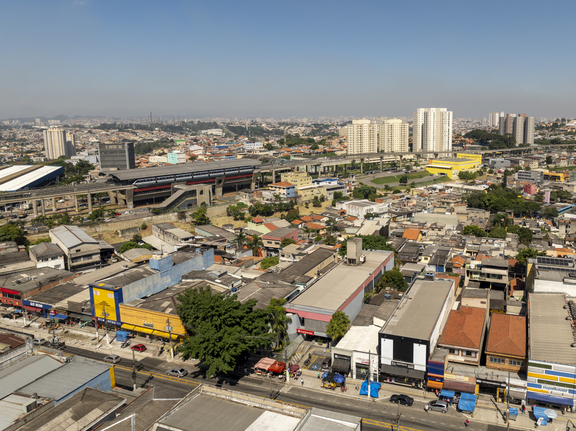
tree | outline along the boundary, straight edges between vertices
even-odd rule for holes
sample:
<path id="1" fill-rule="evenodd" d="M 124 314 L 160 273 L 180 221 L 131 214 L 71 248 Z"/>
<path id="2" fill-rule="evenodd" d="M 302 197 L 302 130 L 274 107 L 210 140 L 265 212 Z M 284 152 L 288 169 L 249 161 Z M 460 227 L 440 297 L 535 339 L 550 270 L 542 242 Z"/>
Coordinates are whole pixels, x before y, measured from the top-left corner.
<path id="1" fill-rule="evenodd" d="M 275 148 L 274 147 L 271 143 L 268 143 L 263 146 L 268 150 L 271 151 Z"/>
<path id="2" fill-rule="evenodd" d="M 295 220 L 299 219 L 300 216 L 298 208 L 294 208 L 290 210 L 289 210 L 285 217 L 286 221 L 290 222 L 290 223 L 294 221 Z"/>
<path id="3" fill-rule="evenodd" d="M 296 244 L 296 241 L 291 238 L 286 238 L 282 239 L 280 246 L 283 248 L 291 244 Z"/>
<path id="4" fill-rule="evenodd" d="M 339 310 L 333 314 L 331 319 L 328 325 L 325 333 L 335 341 L 344 336 L 348 330 L 351 323 L 349 318 L 343 311 Z"/>
<path id="5" fill-rule="evenodd" d="M 399 291 L 404 292 L 408 287 L 408 285 L 399 269 L 395 266 L 393 269 L 384 273 L 382 278 L 384 286 L 393 288 Z"/>
<path id="6" fill-rule="evenodd" d="M 463 181 L 471 182 L 477 179 L 477 174 L 474 172 L 467 171 L 461 170 L 463 171 L 459 171 L 458 176 L 459 179 Z"/>
<path id="7" fill-rule="evenodd" d="M 539 252 L 535 249 L 531 247 L 526 247 L 519 251 L 517 255 L 516 256 L 516 260 L 524 266 L 528 265 L 527 264 L 527 259 L 531 258 L 535 258 L 538 256 L 546 256 L 546 252 Z"/>
<path id="8" fill-rule="evenodd" d="M 178 296 L 177 311 L 184 326 L 189 334 L 182 344 L 179 350 L 183 359 L 199 358 L 201 365 L 207 369 L 207 375 L 227 374 L 235 369 L 241 357 L 247 352 L 257 347 L 270 346 L 277 335 L 270 331 L 270 319 L 268 309 L 253 309 L 257 302 L 254 298 L 241 303 L 237 299 L 237 295 L 224 295 L 217 293 L 213 294 L 209 286 L 196 289 L 187 289 Z"/>
<path id="9" fill-rule="evenodd" d="M 318 144 L 316 143 L 315 143 L 310 146 L 310 150 L 315 151 L 313 150 L 318 150 L 319 148 Z"/>
<path id="10" fill-rule="evenodd" d="M 199 209 L 191 214 L 192 219 L 192 224 L 197 226 L 200 225 L 207 225 L 211 223 L 211 222 L 207 215 L 206 216 L 207 210 L 206 205 L 202 205 Z"/>
<path id="11" fill-rule="evenodd" d="M 508 232 L 511 233 L 517 234 L 522 244 L 528 245 L 532 242 L 533 238 L 533 234 L 531 230 L 529 228 L 517 226 L 518 225 L 513 225 L 508 228 Z"/>
<path id="12" fill-rule="evenodd" d="M 472 235 L 478 237 L 486 237 L 487 233 L 476 225 L 467 225 L 469 226 L 465 226 L 462 232 L 463 235 Z"/>
<path id="13" fill-rule="evenodd" d="M 279 348 L 286 337 L 288 324 L 292 322 L 291 318 L 286 316 L 286 310 L 283 306 L 286 302 L 286 298 L 278 299 L 272 298 L 269 305 L 266 310 L 269 315 L 271 332 L 276 334 L 276 348 Z"/>
<path id="14" fill-rule="evenodd" d="M 406 175 L 402 175 L 399 179 L 399 183 L 402 184 L 407 184 L 408 182 L 408 176 Z"/>
<path id="15" fill-rule="evenodd" d="M 500 228 L 505 229 L 509 226 L 513 224 L 513 220 L 505 213 L 499 213 L 494 215 L 493 215 L 491 220 L 491 224 L 493 228 Z"/>
<path id="16" fill-rule="evenodd" d="M 247 242 L 247 238 L 244 232 L 242 231 L 243 230 L 239 231 L 235 238 L 234 237 L 233 241 L 237 246 L 241 248 Z"/>
<path id="17" fill-rule="evenodd" d="M 139 245 L 138 242 L 130 241 L 129 241 L 125 243 L 120 247 L 119 252 L 121 254 L 131 249 L 138 248 L 144 248 L 150 250 L 152 249 L 151 245 L 147 244 Z"/>
<path id="18" fill-rule="evenodd" d="M 248 246 L 253 252 L 253 256 L 257 256 L 258 254 L 259 249 L 263 244 L 263 243 L 260 237 L 256 235 L 253 235 L 251 240 L 248 242 Z"/>
<path id="19" fill-rule="evenodd" d="M 274 266 L 278 265 L 279 261 L 279 257 L 275 256 L 271 256 L 262 260 L 260 263 L 260 268 L 265 270 Z"/>
<path id="20" fill-rule="evenodd" d="M 369 186 L 365 185 L 361 185 L 363 186 L 358 187 L 353 190 L 353 197 L 356 199 L 368 199 L 369 195 L 376 193 L 376 188 Z"/>
<path id="21" fill-rule="evenodd" d="M 28 245 L 29 243 L 28 239 L 24 237 L 24 232 L 15 222 L 9 221 L 8 223 L 0 227 L 0 242 L 9 241 L 13 241 L 20 245 Z"/>
<path id="22" fill-rule="evenodd" d="M 319 196 L 314 196 L 313 203 L 313 207 L 320 207 L 322 206 L 320 201 L 318 197 Z"/>
<path id="23" fill-rule="evenodd" d="M 338 192 L 334 192 L 333 197 L 334 199 L 339 200 L 343 198 L 344 196 L 343 192 L 336 191 Z"/>
<path id="24" fill-rule="evenodd" d="M 547 155 L 545 160 L 547 165 L 551 165 L 553 163 L 553 159 L 551 155 Z"/>
<path id="25" fill-rule="evenodd" d="M 558 211 L 556 208 L 552 207 L 546 207 L 542 209 L 542 215 L 546 218 L 558 217 Z"/>
<path id="26" fill-rule="evenodd" d="M 502 228 L 498 227 L 495 227 L 491 229 L 489 233 L 489 236 L 493 238 L 506 238 L 506 230 Z"/>

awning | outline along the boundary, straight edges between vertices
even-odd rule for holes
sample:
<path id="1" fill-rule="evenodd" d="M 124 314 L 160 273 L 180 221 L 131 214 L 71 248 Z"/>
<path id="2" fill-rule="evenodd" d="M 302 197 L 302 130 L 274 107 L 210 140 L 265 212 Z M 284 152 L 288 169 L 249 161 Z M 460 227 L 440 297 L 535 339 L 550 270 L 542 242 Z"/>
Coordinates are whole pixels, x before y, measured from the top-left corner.
<path id="1" fill-rule="evenodd" d="M 31 311 L 37 312 L 40 313 L 42 312 L 42 310 L 41 308 L 33 307 L 25 305 L 24 304 L 24 309 Z"/>
<path id="2" fill-rule="evenodd" d="M 173 333 L 171 334 L 168 332 L 156 330 L 154 330 L 153 333 L 153 335 L 159 336 L 165 338 L 170 338 L 170 334 L 172 339 L 177 339 L 178 337 L 178 335 Z"/>
<path id="3" fill-rule="evenodd" d="M 134 331 L 135 326 L 133 325 L 126 324 L 122 324 L 121 327 L 123 329 L 132 331 L 133 329 Z"/>
<path id="4" fill-rule="evenodd" d="M 476 386 L 475 384 L 456 381 L 444 379 L 444 389 L 464 393 L 475 393 Z"/>
<path id="5" fill-rule="evenodd" d="M 274 359 L 268 358 L 263 358 L 253 367 L 256 369 L 265 370 L 263 371 L 268 371 L 269 367 L 275 363 Z"/>
<path id="6" fill-rule="evenodd" d="M 134 329 L 134 331 L 142 333 L 151 334 L 154 332 L 154 329 L 139 326 L 135 326 Z"/>
<path id="7" fill-rule="evenodd" d="M 440 394 L 440 396 L 446 397 L 449 398 L 453 398 L 455 397 L 455 393 L 454 391 L 442 390 Z"/>
<path id="8" fill-rule="evenodd" d="M 70 317 L 81 320 L 82 321 L 92 321 L 92 316 L 87 315 L 78 313 L 70 312 L 69 314 L 69 318 Z"/>
<path id="9" fill-rule="evenodd" d="M 466 393 L 462 393 L 458 405 L 459 410 L 467 412 L 474 412 L 475 408 L 476 400 L 476 395 Z"/>
<path id="10" fill-rule="evenodd" d="M 432 380 L 428 380 L 426 384 L 426 387 L 430 389 L 438 389 L 442 390 L 443 388 L 443 382 L 434 381 Z"/>
<path id="11" fill-rule="evenodd" d="M 392 375 L 411 378 L 417 379 L 421 379 L 421 380 L 425 379 L 426 373 L 425 371 L 420 371 L 403 367 L 388 365 L 381 365 L 380 369 L 382 373 L 390 374 Z"/>
<path id="12" fill-rule="evenodd" d="M 286 363 L 276 361 L 272 366 L 270 366 L 268 370 L 271 372 L 276 373 L 281 373 L 285 370 L 286 366 Z"/>
<path id="13" fill-rule="evenodd" d="M 341 359 L 335 359 L 333 364 L 332 367 L 332 371 L 334 372 L 345 373 L 349 373 L 350 369 L 350 361 L 348 361 Z"/>
<path id="14" fill-rule="evenodd" d="M 529 391 L 527 391 L 527 399 L 530 400 L 537 401 L 550 404 L 573 406 L 575 401 L 571 398 L 569 398 L 554 396 L 548 394 L 540 393 Z"/>
<path id="15" fill-rule="evenodd" d="M 64 320 L 68 318 L 68 316 L 60 314 L 56 314 L 56 315 L 50 317 L 52 318 L 62 320 Z"/>

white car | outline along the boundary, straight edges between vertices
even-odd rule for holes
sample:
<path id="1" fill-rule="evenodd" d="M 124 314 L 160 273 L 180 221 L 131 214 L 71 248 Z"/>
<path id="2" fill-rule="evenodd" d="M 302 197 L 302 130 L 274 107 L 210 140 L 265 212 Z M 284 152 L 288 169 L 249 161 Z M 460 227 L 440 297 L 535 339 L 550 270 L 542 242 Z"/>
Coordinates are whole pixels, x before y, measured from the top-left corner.
<path id="1" fill-rule="evenodd" d="M 115 364 L 119 362 L 122 359 L 117 355 L 109 355 L 104 358 L 104 362 L 109 363 Z"/>
<path id="2" fill-rule="evenodd" d="M 43 345 L 47 343 L 47 340 L 43 338 L 34 338 L 33 343 L 34 341 L 34 345 Z"/>

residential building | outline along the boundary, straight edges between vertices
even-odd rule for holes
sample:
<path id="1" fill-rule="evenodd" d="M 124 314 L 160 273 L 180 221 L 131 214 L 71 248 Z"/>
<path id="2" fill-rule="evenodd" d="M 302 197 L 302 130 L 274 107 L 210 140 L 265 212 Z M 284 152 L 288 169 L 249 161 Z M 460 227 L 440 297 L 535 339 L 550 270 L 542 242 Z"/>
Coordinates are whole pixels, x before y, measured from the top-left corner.
<path id="1" fill-rule="evenodd" d="M 347 154 L 357 154 L 378 153 L 378 137 L 379 125 L 370 121 L 369 119 L 362 119 L 360 120 L 353 120 L 352 124 L 348 125 L 347 144 Z"/>
<path id="2" fill-rule="evenodd" d="M 269 233 L 262 236 L 262 240 L 263 244 L 266 249 L 277 250 L 281 248 L 281 243 L 283 239 L 291 239 L 298 242 L 298 229 L 289 227 L 285 228 L 279 228 L 274 230 Z"/>
<path id="3" fill-rule="evenodd" d="M 56 244 L 45 242 L 29 247 L 30 258 L 35 264 L 37 268 L 48 267 L 56 269 L 65 269 L 65 262 L 64 253 L 58 245 Z"/>
<path id="4" fill-rule="evenodd" d="M 514 128 L 513 124 L 516 117 L 516 114 L 506 114 L 506 117 L 502 116 L 500 119 L 499 124 L 499 134 L 501 135 L 512 134 L 514 129 Z"/>
<path id="5" fill-rule="evenodd" d="M 288 182 L 282 181 L 281 182 L 273 183 L 268 186 L 271 191 L 275 194 L 279 194 L 281 196 L 285 198 L 292 198 L 296 196 L 296 190 L 294 185 Z"/>
<path id="6" fill-rule="evenodd" d="M 399 119 L 390 119 L 388 120 L 384 120 L 383 123 L 379 124 L 378 145 L 378 150 L 385 153 L 396 152 L 409 152 L 409 124 Z"/>
<path id="7" fill-rule="evenodd" d="M 486 357 L 486 367 L 506 371 L 516 372 L 525 370 L 527 363 L 527 352 L 526 348 L 527 340 L 527 321 L 526 316 L 520 316 L 498 313 L 491 313 L 490 324 L 485 351 Z"/>
<path id="8" fill-rule="evenodd" d="M 307 172 L 303 171 L 290 171 L 292 172 L 281 173 L 281 182 L 287 182 L 293 184 L 297 188 L 304 186 L 312 185 L 312 179 Z"/>
<path id="9" fill-rule="evenodd" d="M 499 127 L 499 123 L 500 113 L 498 112 L 491 112 L 489 113 L 489 117 L 488 126 L 494 128 Z"/>
<path id="10" fill-rule="evenodd" d="M 482 156 L 473 154 L 463 153 L 458 153 L 456 158 L 446 158 L 429 160 L 426 170 L 432 174 L 437 175 L 445 175 L 452 179 L 457 179 L 460 171 L 475 171 L 479 169 L 482 163 Z"/>
<path id="11" fill-rule="evenodd" d="M 245 142 L 243 146 L 245 151 L 255 151 L 262 150 L 264 146 L 263 142 Z"/>
<path id="12" fill-rule="evenodd" d="M 513 134 L 517 144 L 534 144 L 534 139 L 535 117 L 528 117 L 527 114 L 507 114 L 503 121 L 500 122 L 499 127 L 499 135 Z"/>
<path id="13" fill-rule="evenodd" d="M 528 170 L 519 170 L 516 174 L 517 181 L 526 182 L 530 182 L 540 184 L 543 182 L 544 176 L 542 171 Z"/>
<path id="14" fill-rule="evenodd" d="M 91 266 L 101 265 L 101 249 L 99 241 L 91 237 L 78 227 L 74 226 L 63 225 L 48 231 L 52 242 L 60 247 L 66 256 L 66 268 L 71 271 L 79 270 L 83 270 Z"/>
<path id="15" fill-rule="evenodd" d="M 135 161 L 134 142 L 123 142 L 121 143 L 98 143 L 98 150 L 100 165 L 100 171 L 102 172 L 120 170 L 136 169 Z"/>
<path id="16" fill-rule="evenodd" d="M 326 186 L 319 184 L 314 184 L 310 185 L 297 187 L 296 188 L 298 195 L 300 195 L 302 201 L 309 201 L 314 199 L 315 197 L 327 199 L 327 195 Z"/>
<path id="17" fill-rule="evenodd" d="M 173 224 L 169 223 L 157 223 L 152 226 L 152 231 L 153 235 L 171 245 L 183 245 L 194 242 L 195 235 L 180 228 L 176 228 Z"/>
<path id="18" fill-rule="evenodd" d="M 337 203 L 337 209 L 344 209 L 347 215 L 350 216 L 365 218 L 363 217 L 367 214 L 378 214 L 382 213 L 386 211 L 386 204 L 380 203 L 372 202 L 366 199 L 356 199 L 354 200 L 344 201 Z"/>
<path id="19" fill-rule="evenodd" d="M 527 403 L 541 403 L 574 409 L 574 402 L 576 398 L 576 356 L 574 352 L 574 338 L 572 322 L 576 319 L 574 311 L 574 306 L 567 302 L 564 294 L 536 293 L 529 293 L 528 298 L 529 306 L 528 325 L 528 352 Z"/>
<path id="20" fill-rule="evenodd" d="M 507 287 L 509 280 L 508 274 L 509 264 L 508 259 L 494 258 L 487 258 L 482 260 L 473 260 L 468 264 L 466 264 L 465 281 L 465 285 L 468 285 L 469 280 L 480 282 L 482 287 L 490 288 L 496 288 L 503 290 Z"/>
<path id="21" fill-rule="evenodd" d="M 51 127 L 43 132 L 44 142 L 44 149 L 46 157 L 48 160 L 56 159 L 63 156 L 68 157 L 75 155 L 75 137 L 73 133 L 69 133 L 58 127 Z"/>
<path id="22" fill-rule="evenodd" d="M 381 381 L 398 379 L 409 384 L 413 383 L 419 386 L 423 384 L 426 378 L 428 360 L 434 350 L 446 323 L 449 313 L 454 301 L 455 286 L 453 280 L 435 279 L 429 281 L 420 276 L 413 283 L 402 298 L 399 304 L 379 333 L 379 354 L 380 376 Z"/>
<path id="23" fill-rule="evenodd" d="M 449 350 L 448 361 L 462 364 L 479 365 L 481 356 L 486 327 L 486 319 L 488 315 L 488 309 L 464 306 L 461 306 L 459 310 L 452 310 L 450 314 L 440 340 L 438 346 Z"/>
<path id="24" fill-rule="evenodd" d="M 413 152 L 430 151 L 450 151 L 452 148 L 452 136 L 453 112 L 449 111 L 445 108 L 420 108 L 414 112 L 413 123 Z"/>
<path id="25" fill-rule="evenodd" d="M 526 270 L 526 285 L 527 291 L 537 293 L 561 293 L 572 297 L 576 297 L 576 260 L 572 257 L 558 258 L 539 256 L 534 259 L 528 259 Z"/>
<path id="26" fill-rule="evenodd" d="M 178 164 L 182 164 L 187 162 L 187 157 L 185 153 L 179 152 L 171 152 L 167 154 L 167 163 L 173 165 Z"/>

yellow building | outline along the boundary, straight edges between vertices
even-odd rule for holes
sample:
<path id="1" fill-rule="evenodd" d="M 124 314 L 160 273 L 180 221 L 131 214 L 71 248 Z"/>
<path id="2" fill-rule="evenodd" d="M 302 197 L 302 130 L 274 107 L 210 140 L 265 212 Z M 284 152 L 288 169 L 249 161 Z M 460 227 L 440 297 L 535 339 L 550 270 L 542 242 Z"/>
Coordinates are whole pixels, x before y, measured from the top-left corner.
<path id="1" fill-rule="evenodd" d="M 429 173 L 436 175 L 445 175 L 452 179 L 457 178 L 460 171 L 474 171 L 478 170 L 482 163 L 482 156 L 474 154 L 466 154 L 458 153 L 456 158 L 450 158 L 430 160 L 426 168 Z"/>
<path id="2" fill-rule="evenodd" d="M 313 200 L 316 195 L 319 199 L 322 195 L 327 200 L 327 194 L 326 187 L 322 185 L 318 185 L 309 185 L 300 187 L 296 187 L 297 194 L 301 196 L 302 201 L 308 201 Z"/>
<path id="3" fill-rule="evenodd" d="M 569 173 L 560 172 L 544 171 L 543 176 L 544 180 L 560 182 L 564 182 L 569 181 L 570 177 Z"/>
<path id="4" fill-rule="evenodd" d="M 304 186 L 312 185 L 312 179 L 307 172 L 301 171 L 303 172 L 291 172 L 281 173 L 281 182 L 287 182 L 293 184 L 296 188 Z"/>

